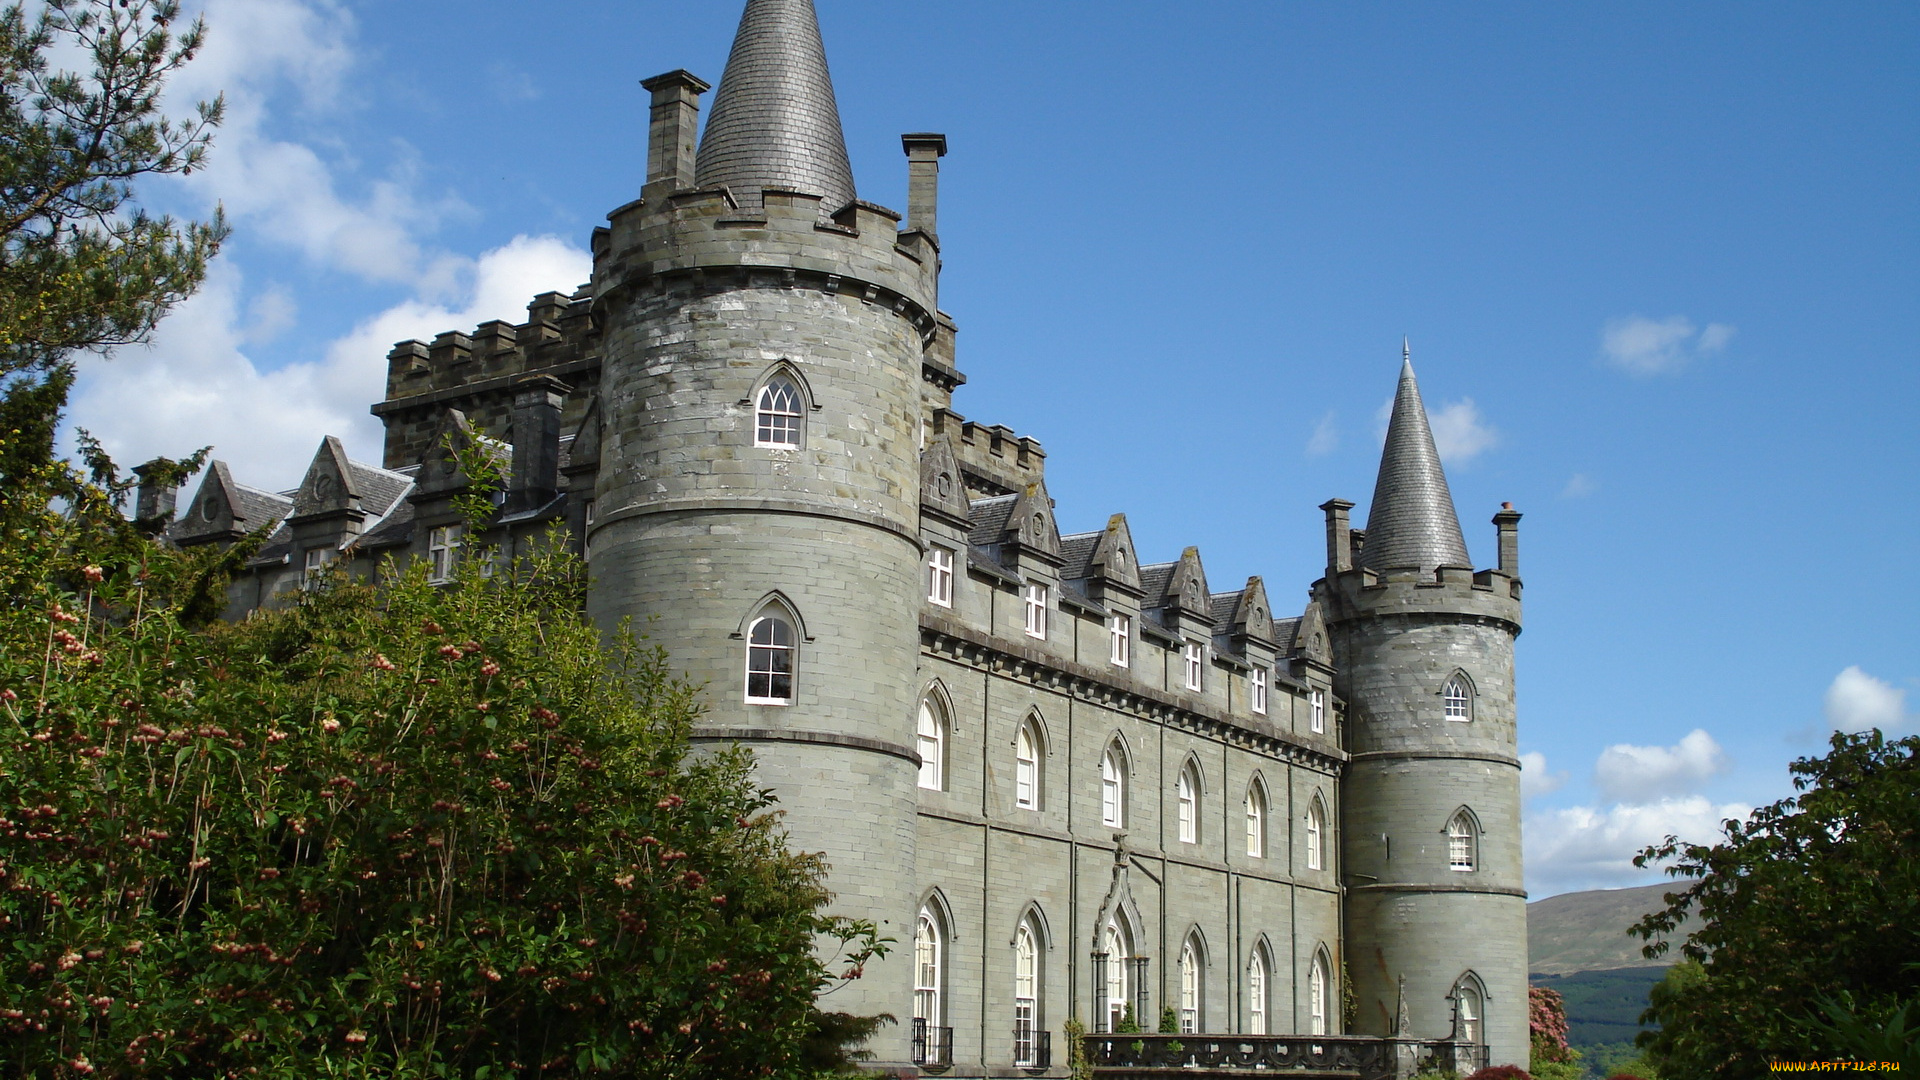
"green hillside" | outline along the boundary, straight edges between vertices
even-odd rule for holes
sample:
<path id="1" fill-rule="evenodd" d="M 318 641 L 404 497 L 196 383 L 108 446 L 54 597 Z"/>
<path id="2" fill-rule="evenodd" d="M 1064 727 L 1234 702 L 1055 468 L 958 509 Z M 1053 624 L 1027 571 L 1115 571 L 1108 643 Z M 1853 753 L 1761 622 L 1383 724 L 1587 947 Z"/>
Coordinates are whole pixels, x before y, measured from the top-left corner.
<path id="1" fill-rule="evenodd" d="M 1663 908 L 1662 895 L 1675 887 L 1666 883 L 1634 888 L 1567 893 L 1531 903 L 1527 906 L 1529 971 L 1536 974 L 1559 974 L 1627 968 L 1664 968 L 1674 962 L 1670 959 L 1648 960 L 1639 954 L 1643 942 L 1627 935 L 1626 928 L 1649 912 Z"/>
<path id="2" fill-rule="evenodd" d="M 1640 1029 L 1639 1016 L 1646 1007 L 1649 989 L 1664 976 L 1666 968 L 1641 967 L 1558 975 L 1534 975 L 1530 981 L 1534 985 L 1558 990 L 1565 1000 L 1569 1022 L 1569 1044 L 1583 1050 L 1609 1043 L 1630 1043 Z"/>

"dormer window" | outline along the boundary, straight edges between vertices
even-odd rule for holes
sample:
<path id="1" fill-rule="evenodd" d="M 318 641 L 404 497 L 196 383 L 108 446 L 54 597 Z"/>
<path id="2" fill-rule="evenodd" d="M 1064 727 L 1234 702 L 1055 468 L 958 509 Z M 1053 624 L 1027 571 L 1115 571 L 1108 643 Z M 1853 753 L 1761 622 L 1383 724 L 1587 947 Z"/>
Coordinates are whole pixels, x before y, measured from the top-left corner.
<path id="1" fill-rule="evenodd" d="M 429 583 L 442 584 L 451 581 L 454 575 L 462 529 L 458 524 L 433 528 L 429 533 L 428 553 L 429 571 Z"/>
<path id="2" fill-rule="evenodd" d="M 304 557 L 304 569 L 301 588 L 311 589 L 317 586 L 327 564 L 332 561 L 335 551 L 327 548 L 314 548 L 306 551 Z"/>
<path id="3" fill-rule="evenodd" d="M 1109 617 L 1110 645 L 1110 661 L 1115 666 L 1128 668 L 1130 661 L 1131 617 L 1125 614 L 1115 613 Z"/>
<path id="4" fill-rule="evenodd" d="M 756 403 L 755 430 L 755 447 L 799 450 L 802 444 L 803 397 L 792 377 L 782 374 L 770 378 L 761 388 Z"/>
<path id="5" fill-rule="evenodd" d="M 1325 691 L 1315 689 L 1311 692 L 1310 701 L 1310 731 L 1314 733 L 1325 733 Z"/>
<path id="6" fill-rule="evenodd" d="M 943 607 L 952 607 L 954 594 L 954 551 L 938 545 L 930 545 L 928 563 L 928 602 Z"/>
<path id="7" fill-rule="evenodd" d="M 1198 642 L 1189 641 L 1183 646 L 1184 664 L 1184 687 L 1191 691 L 1199 691 L 1203 689 L 1204 660 L 1204 646 Z"/>
<path id="8" fill-rule="evenodd" d="M 1049 589 L 1045 584 L 1029 583 L 1022 590 L 1025 613 L 1024 630 L 1027 636 L 1039 639 L 1046 639 L 1048 631 L 1048 613 Z"/>
<path id="9" fill-rule="evenodd" d="M 1254 667 L 1249 675 L 1249 703 L 1252 712 L 1258 715 L 1266 715 L 1267 709 L 1268 671 L 1262 667 Z"/>

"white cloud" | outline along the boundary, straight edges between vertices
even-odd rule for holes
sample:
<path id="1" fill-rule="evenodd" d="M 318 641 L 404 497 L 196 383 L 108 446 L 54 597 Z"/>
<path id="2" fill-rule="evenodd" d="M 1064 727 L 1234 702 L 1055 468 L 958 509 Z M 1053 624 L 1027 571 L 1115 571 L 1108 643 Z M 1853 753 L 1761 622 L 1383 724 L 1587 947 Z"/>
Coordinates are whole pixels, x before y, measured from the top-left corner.
<path id="1" fill-rule="evenodd" d="M 1856 665 L 1847 668 L 1837 675 L 1825 693 L 1825 715 L 1830 725 L 1839 731 L 1854 732 L 1875 728 L 1890 734 L 1906 726 L 1913 719 L 1905 713 L 1905 691 L 1867 673 Z"/>
<path id="2" fill-rule="evenodd" d="M 1650 884 L 1666 879 L 1658 870 L 1634 868 L 1633 855 L 1673 834 L 1691 843 L 1716 843 L 1722 836 L 1722 821 L 1745 818 L 1753 808 L 1741 803 L 1715 804 L 1701 795 L 1602 807 L 1583 806 L 1555 809 L 1528 815 L 1522 828 L 1527 889 L 1533 899 L 1568 891 Z"/>
<path id="3" fill-rule="evenodd" d="M 1582 473 L 1571 476 L 1559 495 L 1564 499 L 1574 499 L 1583 498 L 1593 493 L 1598 488 L 1596 483 L 1589 475 Z"/>
<path id="4" fill-rule="evenodd" d="M 1718 743 L 1705 730 L 1695 729 L 1671 747 L 1641 746 L 1618 744 L 1605 748 L 1596 762 L 1594 780 L 1602 795 L 1609 800 L 1632 803 L 1688 793 L 1729 767 L 1727 757 Z"/>
<path id="5" fill-rule="evenodd" d="M 110 361 L 87 361 L 71 407 L 72 423 L 96 433 L 115 460 L 127 466 L 160 454 L 176 457 L 210 443 L 242 483 L 277 490 L 297 483 L 323 435 L 340 435 L 354 459 L 378 463 L 381 458 L 381 428 L 366 406 L 384 397 L 386 355 L 394 342 L 472 326 L 488 319 L 524 320 L 526 302 L 541 291 L 570 291 L 590 273 L 590 255 L 556 238 L 522 236 L 461 266 L 464 295 L 452 306 L 410 298 L 368 319 L 327 349 L 322 360 L 265 370 L 249 352 L 241 274 L 229 264 L 217 264 L 205 287 L 162 322 L 151 347 L 120 350 Z"/>
<path id="6" fill-rule="evenodd" d="M 1319 420 L 1307 444 L 1306 453 L 1314 457 L 1324 456 L 1334 451 L 1340 442 L 1334 411 L 1329 411 Z"/>
<path id="7" fill-rule="evenodd" d="M 1607 362 L 1633 375 L 1648 376 L 1677 372 L 1695 357 L 1715 353 L 1725 348 L 1735 333 L 1733 325 L 1712 322 L 1702 331 L 1687 317 L 1678 315 L 1659 320 L 1633 315 L 1609 320 L 1602 330 L 1601 356 Z"/>
<path id="8" fill-rule="evenodd" d="M 1549 773 L 1545 756 L 1537 751 L 1520 754 L 1522 768 L 1521 785 L 1523 801 L 1549 794 L 1561 788 L 1568 778 L 1567 772 Z"/>
<path id="9" fill-rule="evenodd" d="M 1462 465 L 1498 443 L 1498 432 L 1487 424 L 1470 397 L 1445 405 L 1429 417 L 1438 454 L 1447 464 Z"/>

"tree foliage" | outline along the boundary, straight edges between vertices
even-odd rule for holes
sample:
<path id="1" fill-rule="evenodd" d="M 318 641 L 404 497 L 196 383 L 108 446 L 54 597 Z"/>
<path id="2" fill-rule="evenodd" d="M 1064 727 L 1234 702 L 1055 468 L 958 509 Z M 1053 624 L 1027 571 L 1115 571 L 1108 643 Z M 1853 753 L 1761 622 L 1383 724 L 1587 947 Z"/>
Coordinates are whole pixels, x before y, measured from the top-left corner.
<path id="1" fill-rule="evenodd" d="M 625 639 L 610 654 L 582 615 L 580 564 L 552 551 L 488 576 L 474 559 L 451 588 L 429 585 L 418 568 L 376 587 L 337 578 L 290 609 L 237 624 L 192 625 L 185 613 L 221 586 L 220 555 L 171 552 L 143 537 L 112 506 L 123 485 L 103 458 L 96 477 L 66 476 L 76 501 L 15 502 L 15 526 L 0 551 L 0 1064 L 2 1075 L 239 1076 L 816 1075 L 846 1066 L 845 1044 L 871 1031 L 875 1020 L 820 1013 L 815 996 L 854 976 L 881 945 L 872 926 L 828 917 L 822 865 L 786 850 L 770 795 L 752 784 L 745 753 L 689 754 L 692 690 L 668 677 L 662 655 Z"/>
<path id="2" fill-rule="evenodd" d="M 1740 1077 L 1765 1074 L 1767 1061 L 1852 1056 L 1832 1030 L 1832 1004 L 1869 1024 L 1884 1022 L 1920 997 L 1920 802 L 1920 736 L 1890 740 L 1874 731 L 1833 734 L 1826 756 L 1798 760 L 1790 766 L 1797 795 L 1754 811 L 1745 822 L 1728 821 L 1726 840 L 1716 845 L 1683 844 L 1672 837 L 1635 858 L 1641 867 L 1674 860 L 1668 872 L 1692 883 L 1635 926 L 1650 959 L 1664 954 L 1682 918 L 1693 912 L 1700 922 L 1680 947 L 1686 960 L 1653 989 L 1645 1022 L 1658 1022 L 1661 1030 L 1640 1036 L 1664 1077 Z"/>
<path id="3" fill-rule="evenodd" d="M 222 101 L 201 102 L 184 121 L 170 118 L 161 110 L 165 81 L 196 54 L 205 36 L 198 20 L 175 33 L 180 11 L 174 0 L 43 0 L 31 16 L 19 3 L 0 9 L 0 378 L 24 372 L 43 377 L 76 350 L 105 348 L 145 339 L 161 316 L 198 286 L 227 229 L 217 212 L 209 223 L 186 223 L 149 215 L 134 202 L 134 182 L 144 176 L 187 173 L 203 164 L 212 129 L 221 121 Z M 85 56 L 88 70 L 76 73 L 55 65 L 56 55 Z"/>

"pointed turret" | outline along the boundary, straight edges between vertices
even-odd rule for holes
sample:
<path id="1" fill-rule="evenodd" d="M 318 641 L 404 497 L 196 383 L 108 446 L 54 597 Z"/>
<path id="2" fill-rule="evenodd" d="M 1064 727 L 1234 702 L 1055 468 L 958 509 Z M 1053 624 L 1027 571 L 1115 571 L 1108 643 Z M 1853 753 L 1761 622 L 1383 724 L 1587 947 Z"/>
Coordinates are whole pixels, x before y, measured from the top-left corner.
<path id="1" fill-rule="evenodd" d="M 822 211 L 832 213 L 854 199 L 855 189 L 812 0 L 748 0 L 697 155 L 697 182 L 700 187 L 728 186 L 743 207 L 759 207 L 763 188 L 788 188 L 822 196 Z"/>
<path id="2" fill-rule="evenodd" d="M 1471 563 L 1410 360 L 1410 348 L 1403 344 L 1403 363 L 1358 565 L 1377 571 L 1414 566 L 1427 573 L 1439 566 L 1470 567 Z"/>

